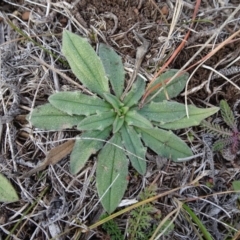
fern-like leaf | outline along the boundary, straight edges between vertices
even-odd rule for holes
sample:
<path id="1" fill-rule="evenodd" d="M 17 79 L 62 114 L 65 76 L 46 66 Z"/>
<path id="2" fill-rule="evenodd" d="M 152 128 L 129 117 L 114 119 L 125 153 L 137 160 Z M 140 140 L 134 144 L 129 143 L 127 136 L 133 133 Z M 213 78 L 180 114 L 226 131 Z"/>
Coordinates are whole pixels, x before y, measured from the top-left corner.
<path id="1" fill-rule="evenodd" d="M 102 229 L 104 229 L 107 233 L 110 236 L 111 240 L 123 240 L 124 238 L 124 237 L 117 224 L 114 220 L 109 220 L 111 221 L 106 222 L 102 225 Z M 108 214 L 105 214 L 100 217 L 101 220 L 109 216 Z"/>
<path id="2" fill-rule="evenodd" d="M 221 114 L 225 122 L 230 128 L 234 130 L 235 128 L 236 130 L 236 125 L 234 120 L 234 116 L 233 113 L 228 104 L 225 100 L 221 100 L 220 103 Z"/>
<path id="3" fill-rule="evenodd" d="M 151 218 L 151 213 L 154 209 L 151 203 L 147 203 L 135 209 L 131 212 L 131 216 L 129 222 L 129 238 L 130 240 L 137 239 L 145 239 L 144 237 L 146 233 L 146 230 L 150 228 L 151 224 L 152 216 Z M 143 192 L 141 192 L 139 196 L 140 200 L 144 200 L 156 194 L 154 189 L 152 187 L 148 187 L 150 188 L 146 188 Z"/>
<path id="4" fill-rule="evenodd" d="M 227 139 L 220 139 L 216 141 L 213 145 L 213 151 L 221 151 L 225 148 L 226 144 L 226 140 L 229 140 Z"/>
<path id="5" fill-rule="evenodd" d="M 207 129 L 207 132 L 212 134 L 216 137 L 228 137 L 232 136 L 232 131 L 223 127 L 218 124 L 214 124 L 206 121 L 202 121 L 202 125 Z"/>

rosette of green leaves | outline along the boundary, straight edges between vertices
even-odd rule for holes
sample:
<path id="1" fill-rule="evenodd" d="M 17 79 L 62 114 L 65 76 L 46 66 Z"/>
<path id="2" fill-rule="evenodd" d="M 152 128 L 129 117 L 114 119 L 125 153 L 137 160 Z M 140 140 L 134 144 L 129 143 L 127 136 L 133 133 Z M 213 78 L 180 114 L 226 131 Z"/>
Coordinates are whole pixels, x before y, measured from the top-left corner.
<path id="1" fill-rule="evenodd" d="M 146 171 L 146 146 L 158 154 L 176 161 L 180 158 L 191 157 L 192 152 L 185 142 L 169 130 L 160 129 L 159 126 L 165 128 L 176 129 L 166 124 L 178 124 L 176 128 L 191 126 L 198 124 L 201 118 L 195 119 L 199 114 L 204 118 L 216 112 L 218 108 L 212 108 L 204 115 L 194 106 L 190 115 L 191 120 L 186 119 L 186 114 L 184 105 L 174 102 L 151 102 L 139 110 L 137 105 L 145 90 L 145 82 L 139 76 L 122 102 L 120 99 L 124 89 L 125 73 L 121 58 L 108 46 L 104 44 L 99 45 L 98 56 L 86 39 L 65 30 L 63 34 L 63 44 L 62 51 L 68 61 L 73 72 L 82 84 L 96 95 L 91 96 L 81 92 L 59 92 L 49 96 L 49 103 L 34 109 L 28 118 L 35 127 L 51 130 L 60 130 L 74 126 L 83 133 L 77 137 L 70 159 L 70 169 L 73 174 L 77 174 L 84 166 L 86 162 L 93 154 L 97 154 L 97 161 L 96 180 L 98 193 L 104 208 L 109 214 L 115 210 L 122 198 L 127 187 L 128 160 L 140 175 L 144 175 Z M 175 80 L 170 86 L 165 86 L 164 91 L 168 91 L 170 98 L 182 91 L 187 78 L 187 73 L 180 77 L 180 83 Z M 170 70 L 170 76 L 174 75 L 177 70 Z M 174 84 L 180 85 L 177 92 Z M 165 100 L 163 95 L 158 100 Z"/>

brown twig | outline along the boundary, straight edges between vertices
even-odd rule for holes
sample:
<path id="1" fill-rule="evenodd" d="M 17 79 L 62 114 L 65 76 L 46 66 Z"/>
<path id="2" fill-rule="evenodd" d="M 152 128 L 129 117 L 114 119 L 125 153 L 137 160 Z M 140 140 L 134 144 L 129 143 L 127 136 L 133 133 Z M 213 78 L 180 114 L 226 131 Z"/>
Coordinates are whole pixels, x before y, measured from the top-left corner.
<path id="1" fill-rule="evenodd" d="M 154 86 L 152 89 L 151 86 L 159 75 L 164 72 L 164 71 L 175 58 L 183 48 L 185 45 L 188 38 L 190 34 L 190 29 L 185 36 L 182 42 L 181 43 L 174 52 L 168 60 L 159 71 L 155 74 L 153 78 L 150 82 L 143 97 L 141 101 L 141 105 L 142 105 L 149 94 L 156 89 L 156 86 L 161 86 L 162 84 Z M 192 24 L 191 22 L 190 28 L 192 28 L 201 2 L 201 0 L 197 0 L 194 11 L 192 19 Z M 169 81 L 167 80 L 164 82 L 166 83 Z"/>

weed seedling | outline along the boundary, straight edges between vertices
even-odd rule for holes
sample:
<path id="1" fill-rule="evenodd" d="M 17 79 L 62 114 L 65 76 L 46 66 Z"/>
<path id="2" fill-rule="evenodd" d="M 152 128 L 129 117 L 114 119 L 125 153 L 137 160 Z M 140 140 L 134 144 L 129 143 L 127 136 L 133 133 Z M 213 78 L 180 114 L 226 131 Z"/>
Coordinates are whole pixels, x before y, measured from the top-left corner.
<path id="1" fill-rule="evenodd" d="M 165 91 L 170 99 L 176 96 L 183 90 L 188 77 L 187 72 L 175 78 L 170 84 L 166 84 L 156 97 L 139 110 L 138 104 L 145 91 L 145 82 L 141 77 L 137 78 L 130 91 L 122 98 L 125 81 L 125 73 L 121 59 L 110 47 L 104 44 L 99 44 L 98 56 L 86 39 L 65 30 L 63 34 L 63 45 L 62 50 L 73 72 L 83 85 L 96 95 L 91 96 L 81 92 L 58 92 L 50 96 L 48 104 L 38 107 L 30 113 L 28 118 L 34 127 L 49 130 L 61 130 L 75 126 L 83 133 L 77 137 L 70 159 L 70 170 L 72 174 L 77 174 L 84 166 L 86 162 L 93 154 L 97 154 L 96 185 L 102 205 L 109 214 L 115 210 L 124 195 L 128 182 L 128 168 L 129 160 L 139 174 L 144 175 L 146 171 L 146 146 L 158 154 L 174 161 L 191 156 L 192 152 L 188 145 L 171 131 L 162 129 L 177 129 L 197 125 L 205 118 L 215 113 L 219 108 L 200 109 L 194 106 L 189 105 L 189 117 L 186 116 L 185 105 L 172 101 L 166 101 Z M 167 78 L 174 76 L 179 70 L 169 70 L 156 79 L 156 83 L 162 82 Z"/>
<path id="2" fill-rule="evenodd" d="M 232 111 L 231 110 L 229 106 L 225 100 L 221 100 L 220 102 L 220 106 L 221 114 L 223 121 L 226 123 L 229 128 L 225 128 L 222 126 L 218 124 L 210 123 L 206 121 L 203 121 L 202 125 L 206 127 L 208 132 L 212 134 L 216 138 L 218 138 L 213 145 L 213 150 L 221 152 L 222 156 L 227 160 L 231 161 L 235 159 L 238 152 L 239 152 L 240 148 L 240 132 L 238 128 L 237 122 Z"/>

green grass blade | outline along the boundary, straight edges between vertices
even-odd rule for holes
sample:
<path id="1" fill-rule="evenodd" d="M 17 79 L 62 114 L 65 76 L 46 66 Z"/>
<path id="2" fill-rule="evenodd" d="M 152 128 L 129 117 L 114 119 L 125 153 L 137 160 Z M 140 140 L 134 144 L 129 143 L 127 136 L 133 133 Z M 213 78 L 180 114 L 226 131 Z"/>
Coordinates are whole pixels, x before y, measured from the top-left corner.
<path id="1" fill-rule="evenodd" d="M 208 231 L 204 225 L 194 212 L 185 204 L 182 205 L 186 212 L 190 215 L 192 219 L 199 228 L 201 231 L 204 237 L 204 239 L 209 240 L 213 240 L 213 239 L 211 235 Z"/>

